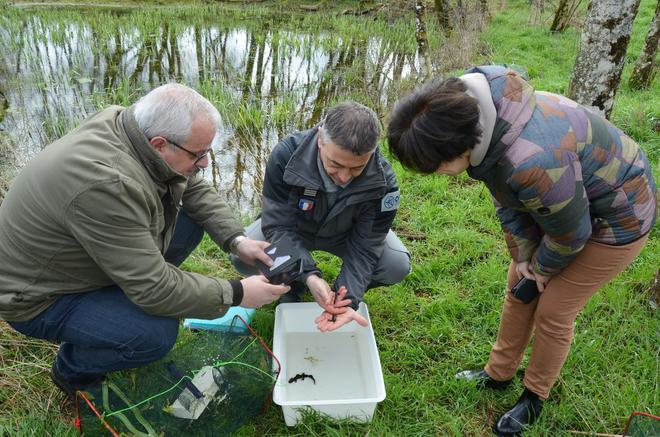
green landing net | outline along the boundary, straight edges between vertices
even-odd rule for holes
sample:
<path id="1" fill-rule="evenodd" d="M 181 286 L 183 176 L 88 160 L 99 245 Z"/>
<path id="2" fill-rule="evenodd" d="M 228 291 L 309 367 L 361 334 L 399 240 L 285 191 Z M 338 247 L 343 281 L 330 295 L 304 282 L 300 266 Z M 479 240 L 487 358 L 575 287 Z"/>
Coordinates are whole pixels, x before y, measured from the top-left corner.
<path id="1" fill-rule="evenodd" d="M 270 350 L 243 320 L 237 316 L 233 328 L 228 331 L 182 331 L 174 348 L 164 359 L 140 369 L 112 374 L 101 385 L 77 394 L 78 423 L 84 436 L 135 436 L 139 437 L 182 436 L 220 436 L 229 435 L 268 408 L 280 365 Z"/>
<path id="2" fill-rule="evenodd" d="M 660 416 L 650 414 L 641 412 L 634 412 L 630 417 L 622 434 L 623 436 L 632 437 L 656 437 L 660 436 Z"/>

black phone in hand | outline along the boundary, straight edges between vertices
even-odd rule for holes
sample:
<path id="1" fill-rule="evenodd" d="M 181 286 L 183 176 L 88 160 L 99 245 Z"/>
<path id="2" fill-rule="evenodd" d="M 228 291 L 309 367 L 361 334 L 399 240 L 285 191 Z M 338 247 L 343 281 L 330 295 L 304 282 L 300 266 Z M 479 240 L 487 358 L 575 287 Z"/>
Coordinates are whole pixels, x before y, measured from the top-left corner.
<path id="1" fill-rule="evenodd" d="M 537 286 L 536 281 L 528 279 L 524 276 L 511 290 L 514 296 L 522 301 L 526 304 L 530 303 L 536 298 L 539 293 Z"/>
<path id="2" fill-rule="evenodd" d="M 271 284 L 279 285 L 280 284 L 289 285 L 302 275 L 303 271 L 303 262 L 299 252 L 291 240 L 283 238 L 265 248 L 265 253 L 271 258 L 273 262 L 272 266 L 268 266 L 260 261 L 256 260 L 256 265 L 262 274 L 268 279 Z"/>

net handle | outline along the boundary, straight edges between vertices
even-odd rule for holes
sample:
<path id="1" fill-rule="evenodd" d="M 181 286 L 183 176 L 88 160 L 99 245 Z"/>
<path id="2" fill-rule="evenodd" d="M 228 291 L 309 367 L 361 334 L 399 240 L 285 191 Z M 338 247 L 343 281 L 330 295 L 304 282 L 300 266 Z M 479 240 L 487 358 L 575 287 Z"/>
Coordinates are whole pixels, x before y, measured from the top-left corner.
<path id="1" fill-rule="evenodd" d="M 643 416 L 648 417 L 655 420 L 660 420 L 660 416 L 658 416 L 651 414 L 643 412 L 633 412 L 630 416 L 622 433 L 622 436 L 626 436 L 630 425 L 635 416 Z"/>

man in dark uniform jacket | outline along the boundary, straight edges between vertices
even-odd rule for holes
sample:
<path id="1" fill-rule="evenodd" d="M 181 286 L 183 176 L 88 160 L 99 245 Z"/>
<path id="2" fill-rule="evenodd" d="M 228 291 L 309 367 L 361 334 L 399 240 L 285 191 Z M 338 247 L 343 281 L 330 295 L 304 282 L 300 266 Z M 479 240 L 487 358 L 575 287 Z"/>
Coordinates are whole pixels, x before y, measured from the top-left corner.
<path id="1" fill-rule="evenodd" d="M 353 320 L 365 326 L 368 322 L 356 312 L 366 290 L 376 286 L 401 282 L 410 271 L 410 256 L 406 248 L 390 228 L 397 211 L 400 195 L 395 175 L 390 165 L 382 155 L 377 144 L 380 134 L 380 124 L 375 112 L 359 103 L 345 102 L 330 109 L 323 122 L 311 129 L 289 135 L 273 149 L 267 166 L 263 191 L 263 209 L 261 218 L 249 226 L 246 231 L 250 238 L 276 242 L 284 237 L 291 240 L 303 259 L 303 273 L 289 293 L 281 298 L 283 302 L 299 301 L 301 292 L 307 287 L 325 312 L 316 320 L 320 331 L 333 330 Z M 323 250 L 339 256 L 343 261 L 342 269 L 332 287 L 324 280 L 311 255 L 311 250 Z M 250 271 L 237 260 L 235 264 L 239 271 Z"/>

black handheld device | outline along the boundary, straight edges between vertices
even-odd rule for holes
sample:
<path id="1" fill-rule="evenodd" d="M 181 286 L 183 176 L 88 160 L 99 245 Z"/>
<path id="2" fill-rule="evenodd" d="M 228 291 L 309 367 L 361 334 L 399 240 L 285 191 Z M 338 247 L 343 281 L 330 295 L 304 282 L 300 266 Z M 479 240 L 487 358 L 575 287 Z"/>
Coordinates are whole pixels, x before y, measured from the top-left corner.
<path id="1" fill-rule="evenodd" d="M 267 247 L 265 251 L 273 261 L 273 265 L 269 267 L 265 264 L 257 260 L 256 264 L 261 273 L 268 279 L 270 283 L 277 285 L 281 284 L 288 285 L 302 275 L 303 271 L 303 263 L 298 251 L 289 239 L 283 238 Z"/>
<path id="2" fill-rule="evenodd" d="M 511 291 L 515 297 L 521 300 L 526 304 L 531 303 L 537 296 L 539 292 L 536 283 L 536 281 L 528 279 L 524 276 L 511 290 Z"/>

